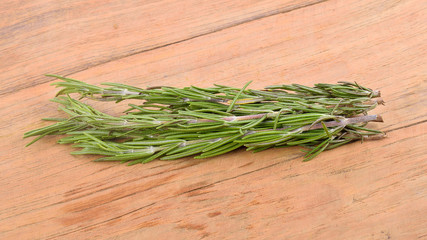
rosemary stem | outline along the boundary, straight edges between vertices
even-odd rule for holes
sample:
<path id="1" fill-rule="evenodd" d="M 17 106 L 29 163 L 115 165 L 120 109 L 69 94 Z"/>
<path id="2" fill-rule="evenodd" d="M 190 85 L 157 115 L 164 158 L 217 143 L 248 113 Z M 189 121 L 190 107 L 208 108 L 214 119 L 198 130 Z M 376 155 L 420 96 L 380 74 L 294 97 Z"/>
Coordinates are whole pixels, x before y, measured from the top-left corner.
<path id="1" fill-rule="evenodd" d="M 378 115 L 367 115 L 365 116 L 361 116 L 350 118 L 345 118 L 341 120 L 324 122 L 327 128 L 328 127 L 345 126 L 351 124 L 371 122 L 383 122 L 382 116 Z M 323 128 L 322 123 L 317 123 L 313 125 L 307 125 L 301 128 L 304 131 L 318 129 Z"/>
<path id="2" fill-rule="evenodd" d="M 226 122 L 241 121 L 248 120 L 259 119 L 265 116 L 266 115 L 268 115 L 268 117 L 272 117 L 276 116 L 279 112 L 274 112 L 272 113 L 266 113 L 250 115 L 240 116 L 230 116 L 221 118 L 221 120 L 228 121 Z M 195 120 L 190 120 L 189 123 L 193 123 L 210 122 L 215 122 L 215 120 L 207 119 L 199 119 Z"/>
<path id="3" fill-rule="evenodd" d="M 367 115 L 365 116 L 361 116 L 350 118 L 345 118 L 341 120 L 335 121 L 330 121 L 324 122 L 325 126 L 328 127 L 346 126 L 350 124 L 362 123 L 371 122 L 383 122 L 382 116 L 378 115 Z M 322 123 L 315 123 L 317 124 L 310 125 L 306 125 L 302 127 L 298 128 L 293 131 L 297 132 L 302 132 L 310 130 L 320 129 L 324 127 L 323 126 Z M 260 132 L 269 131 L 273 131 L 276 129 L 262 129 L 264 130 L 248 131 L 244 136 Z M 285 130 L 289 128 L 289 126 L 281 128 L 277 128 L 276 130 Z"/>

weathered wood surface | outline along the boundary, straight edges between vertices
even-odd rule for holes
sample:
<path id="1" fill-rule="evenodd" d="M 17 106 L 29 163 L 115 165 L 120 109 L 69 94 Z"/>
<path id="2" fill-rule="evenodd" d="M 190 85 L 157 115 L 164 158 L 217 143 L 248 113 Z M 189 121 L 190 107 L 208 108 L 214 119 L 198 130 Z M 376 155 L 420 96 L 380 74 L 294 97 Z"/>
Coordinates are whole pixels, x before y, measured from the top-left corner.
<path id="1" fill-rule="evenodd" d="M 31 1 L 5 0 L 0 5 L 0 141 L 0 239 L 216 239 L 427 239 L 427 153 L 426 142 L 427 98 L 427 5 L 425 1 L 360 0 L 338 1 L 172 1 L 59 1 L 43 0 Z M 316 82 L 354 81 L 382 91 L 386 105 L 373 110 L 385 118 L 385 123 L 371 125 L 388 132 L 388 138 L 378 141 L 351 144 L 322 154 L 311 162 L 303 163 L 300 148 L 274 149 L 256 154 L 239 150 L 223 156 L 202 160 L 186 159 L 168 162 L 159 161 L 131 167 L 112 163 L 92 163 L 88 157 L 69 156 L 70 147 L 54 145 L 57 138 L 49 137 L 28 148 L 23 147 L 28 141 L 21 138 L 25 131 L 45 125 L 39 118 L 59 116 L 55 104 L 48 101 L 56 93 L 45 73 L 62 74 L 94 84 L 105 81 L 120 82 L 141 86 L 160 85 L 183 86 L 193 84 L 208 86 L 217 83 L 240 87 L 249 80 L 253 80 L 252 88 L 291 82 L 311 85 Z M 102 104 L 96 105 L 111 114 L 124 110 L 120 106 L 112 109 Z"/>

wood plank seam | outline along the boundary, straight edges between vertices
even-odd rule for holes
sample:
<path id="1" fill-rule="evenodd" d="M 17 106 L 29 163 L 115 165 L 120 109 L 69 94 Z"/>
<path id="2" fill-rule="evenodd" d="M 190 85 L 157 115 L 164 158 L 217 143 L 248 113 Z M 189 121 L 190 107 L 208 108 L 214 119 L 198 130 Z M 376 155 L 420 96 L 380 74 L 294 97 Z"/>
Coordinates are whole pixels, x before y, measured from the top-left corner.
<path id="1" fill-rule="evenodd" d="M 427 121 L 425 118 L 424 120 L 417 122 L 402 126 L 395 128 L 389 129 L 391 130 L 386 130 L 385 132 L 387 133 L 399 130 L 406 128 L 407 128 L 418 125 L 422 124 L 427 122 Z M 426 117 L 427 117 L 427 115 L 423 116 Z"/>

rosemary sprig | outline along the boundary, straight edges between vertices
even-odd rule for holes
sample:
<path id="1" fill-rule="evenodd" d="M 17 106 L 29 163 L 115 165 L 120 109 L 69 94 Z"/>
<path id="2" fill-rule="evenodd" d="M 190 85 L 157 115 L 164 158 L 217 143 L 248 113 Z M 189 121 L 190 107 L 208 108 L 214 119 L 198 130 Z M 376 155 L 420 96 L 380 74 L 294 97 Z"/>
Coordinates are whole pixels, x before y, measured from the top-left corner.
<path id="1" fill-rule="evenodd" d="M 381 99 L 379 100 L 371 99 L 380 96 L 379 91 L 375 91 L 352 83 L 342 82 L 338 84 L 316 84 L 315 87 L 307 87 L 295 84 L 291 85 L 271 86 L 262 91 L 258 90 L 244 90 L 246 86 L 241 89 L 218 85 L 216 87 L 203 89 L 194 86 L 182 88 L 164 87 L 153 89 L 143 89 L 121 84 L 113 83 L 102 83 L 111 87 L 103 88 L 95 86 L 76 80 L 53 75 L 49 75 L 64 81 L 51 84 L 62 88 L 57 95 L 79 93 L 81 98 L 85 97 L 102 101 L 122 101 L 126 99 L 136 99 L 145 100 L 144 104 L 140 106 L 139 110 L 143 109 L 164 108 L 166 104 L 171 111 L 189 108 L 190 110 L 213 109 L 223 112 L 230 112 L 234 105 L 239 106 L 231 112 L 244 115 L 251 111 L 253 113 L 268 110 L 279 110 L 283 108 L 289 108 L 296 111 L 311 112 L 322 112 L 327 113 L 336 110 L 335 114 L 341 115 L 358 114 L 368 111 L 383 103 Z M 138 105 L 134 105 L 127 111 L 132 111 Z M 294 94 L 280 89 L 295 91 Z"/>
<path id="2" fill-rule="evenodd" d="M 197 154 L 196 158 L 205 158 L 223 154 L 243 146 L 255 152 L 261 151 L 272 147 L 293 146 L 297 145 L 312 148 L 305 156 L 305 160 L 310 160 L 325 150 L 334 148 L 356 140 L 378 139 L 386 135 L 382 132 L 364 127 L 366 123 L 372 121 L 383 122 L 379 115 L 366 115 L 368 111 L 383 103 L 382 99 L 375 99 L 380 93 L 354 83 L 343 82 L 336 84 L 316 84 L 313 88 L 295 84 L 290 85 L 270 86 L 263 90 L 247 89 L 249 82 L 242 89 L 219 85 L 207 89 L 194 86 L 182 88 L 164 87 L 157 87 L 145 89 L 116 83 L 105 83 L 105 88 L 92 85 L 73 79 L 50 75 L 63 81 L 52 84 L 61 88 L 53 102 L 60 103 L 60 109 L 70 116 L 65 119 L 50 118 L 45 120 L 56 121 L 54 124 L 25 133 L 23 137 L 37 136 L 29 145 L 47 135 L 68 135 L 57 141 L 62 144 L 72 143 L 81 150 L 71 154 L 92 154 L 105 155 L 95 161 L 116 161 L 127 162 L 131 165 L 138 163 L 146 163 L 156 159 L 171 160 Z M 116 117 L 103 113 L 80 101 L 69 96 L 75 93 L 94 100 L 119 102 L 128 99 L 142 100 L 140 104 L 130 104 L 124 115 Z"/>

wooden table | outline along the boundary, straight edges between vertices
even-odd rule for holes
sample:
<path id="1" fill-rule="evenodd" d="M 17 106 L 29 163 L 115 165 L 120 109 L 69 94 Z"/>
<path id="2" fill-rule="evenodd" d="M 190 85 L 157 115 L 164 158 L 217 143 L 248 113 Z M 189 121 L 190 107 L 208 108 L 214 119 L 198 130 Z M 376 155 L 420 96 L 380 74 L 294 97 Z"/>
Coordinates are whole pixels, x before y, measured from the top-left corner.
<path id="1" fill-rule="evenodd" d="M 426 146 L 427 94 L 427 1 L 362 0 L 332 1 L 316 0 L 200 1 L 190 0 L 128 1 L 2 0 L 0 7 L 0 116 L 0 239 L 422 239 L 427 239 L 427 150 Z M 218 157 L 203 160 L 185 159 L 168 162 L 159 161 L 131 167 L 113 163 L 96 163 L 89 161 L 94 158 L 69 156 L 70 146 L 56 145 L 57 137 L 48 137 L 28 148 L 23 146 L 30 141 L 22 138 L 24 132 L 48 124 L 40 118 L 60 116 L 56 104 L 48 101 L 57 93 L 46 73 L 60 74 L 95 84 L 102 82 L 119 82 L 143 87 L 156 85 L 183 86 L 194 84 L 205 87 L 215 83 L 241 87 L 251 79 L 253 88 L 282 83 L 297 83 L 311 85 L 317 82 L 356 81 L 361 84 L 381 91 L 386 104 L 372 111 L 383 116 L 385 123 L 370 124 L 374 128 L 386 131 L 389 137 L 379 141 L 351 144 L 323 153 L 311 162 L 302 162 L 301 148 L 273 149 L 256 154 L 240 150 Z M 123 105 L 111 109 L 103 103 L 100 108 L 110 113 L 124 111 Z"/>

